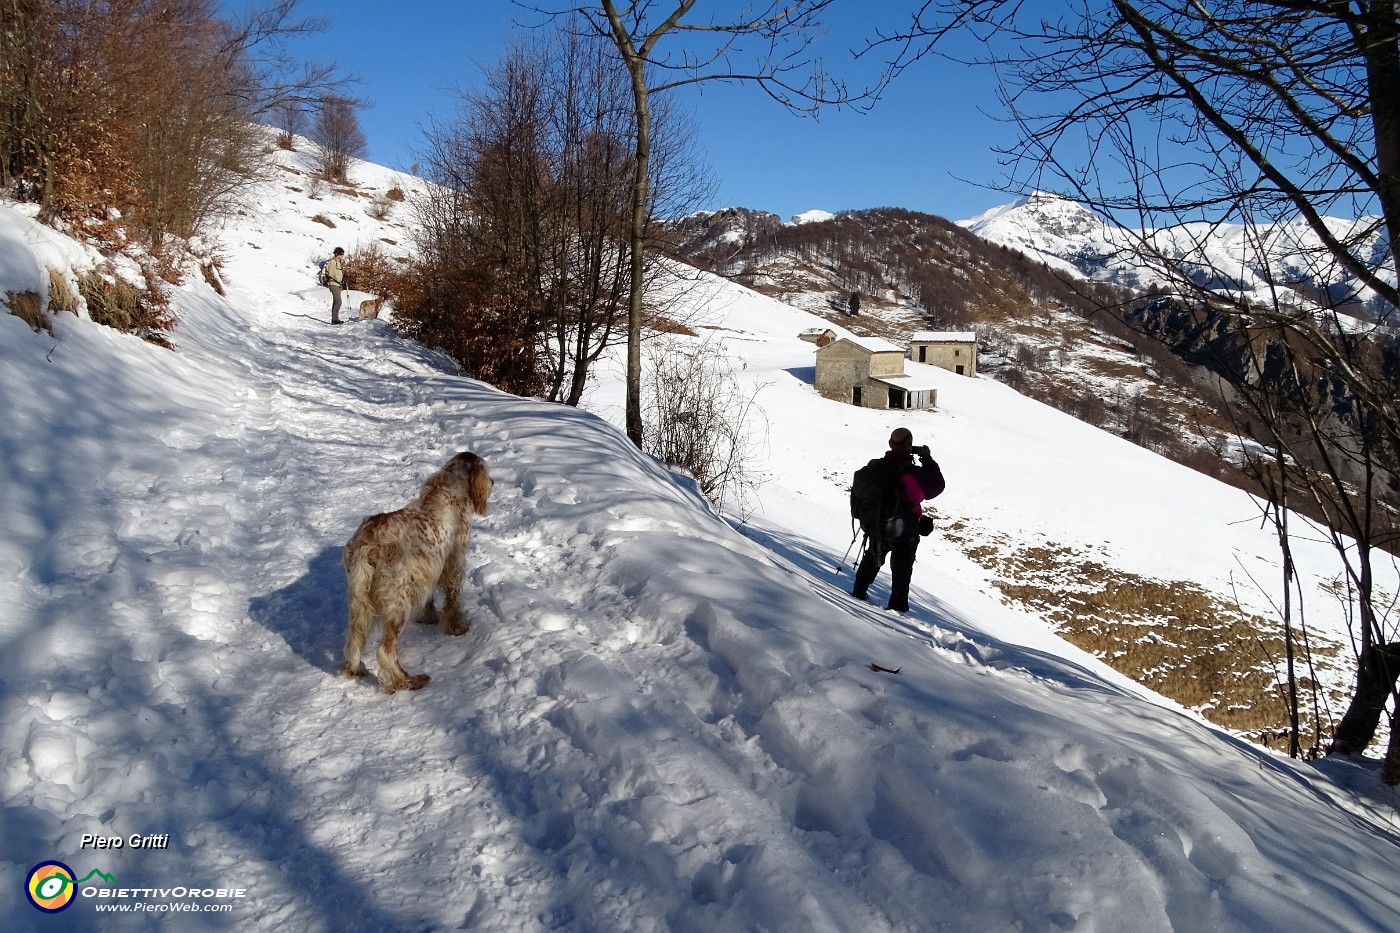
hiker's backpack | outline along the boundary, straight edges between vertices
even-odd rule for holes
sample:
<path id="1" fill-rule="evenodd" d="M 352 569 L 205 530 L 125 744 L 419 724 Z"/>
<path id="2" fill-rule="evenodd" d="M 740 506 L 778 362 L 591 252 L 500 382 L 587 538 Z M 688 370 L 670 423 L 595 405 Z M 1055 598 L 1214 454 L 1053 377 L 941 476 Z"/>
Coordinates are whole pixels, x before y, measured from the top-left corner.
<path id="1" fill-rule="evenodd" d="M 317 284 L 323 287 L 328 287 L 330 283 L 329 275 L 326 269 L 329 260 L 321 260 L 318 265 Z"/>
<path id="2" fill-rule="evenodd" d="M 905 469 L 904 465 L 893 463 L 882 457 L 873 460 L 855 472 L 850 494 L 851 514 L 867 537 L 877 540 L 893 540 L 913 531 L 908 526 L 909 518 L 904 512 L 900 487 L 900 478 Z"/>

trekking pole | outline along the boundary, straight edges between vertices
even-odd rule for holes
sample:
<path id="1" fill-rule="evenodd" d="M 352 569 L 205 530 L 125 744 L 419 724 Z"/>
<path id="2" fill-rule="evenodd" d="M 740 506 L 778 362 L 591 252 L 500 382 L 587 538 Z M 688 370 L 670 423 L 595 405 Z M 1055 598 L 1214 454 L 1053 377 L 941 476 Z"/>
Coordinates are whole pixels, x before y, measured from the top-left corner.
<path id="1" fill-rule="evenodd" d="M 834 568 L 838 577 L 844 569 L 845 561 L 846 557 L 849 556 L 852 547 L 854 547 L 855 542 L 860 533 L 859 526 L 854 531 L 851 541 L 846 551 L 837 566 Z M 858 554 L 857 560 L 860 558 Z"/>

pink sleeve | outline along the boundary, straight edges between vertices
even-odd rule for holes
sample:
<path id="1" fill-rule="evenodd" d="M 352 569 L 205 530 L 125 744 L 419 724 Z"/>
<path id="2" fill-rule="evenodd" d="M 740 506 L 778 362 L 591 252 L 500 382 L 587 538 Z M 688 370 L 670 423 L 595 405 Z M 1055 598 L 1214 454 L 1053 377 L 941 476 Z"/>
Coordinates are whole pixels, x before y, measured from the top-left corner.
<path id="1" fill-rule="evenodd" d="M 937 497 L 944 491 L 945 482 L 940 469 L 935 466 L 931 467 L 915 466 L 906 470 L 902 476 L 905 486 L 907 498 L 912 502 L 919 502 Z"/>

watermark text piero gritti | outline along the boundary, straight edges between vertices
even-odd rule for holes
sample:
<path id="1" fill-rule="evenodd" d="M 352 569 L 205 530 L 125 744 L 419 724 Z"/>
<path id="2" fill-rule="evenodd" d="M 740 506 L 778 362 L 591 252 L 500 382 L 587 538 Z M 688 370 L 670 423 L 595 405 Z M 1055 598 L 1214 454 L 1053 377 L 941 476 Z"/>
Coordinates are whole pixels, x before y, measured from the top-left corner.
<path id="1" fill-rule="evenodd" d="M 80 849 L 167 849 L 169 845 L 169 833 L 164 834 L 132 834 L 125 838 L 118 836 L 104 836 L 92 834 L 83 834 L 80 841 Z"/>

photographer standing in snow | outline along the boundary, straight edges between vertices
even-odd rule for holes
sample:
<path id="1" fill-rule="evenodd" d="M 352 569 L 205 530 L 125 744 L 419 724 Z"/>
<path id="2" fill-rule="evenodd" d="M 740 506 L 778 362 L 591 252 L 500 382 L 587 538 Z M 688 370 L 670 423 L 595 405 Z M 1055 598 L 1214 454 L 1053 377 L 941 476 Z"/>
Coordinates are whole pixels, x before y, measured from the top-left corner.
<path id="1" fill-rule="evenodd" d="M 339 313 L 342 305 L 342 291 L 345 286 L 345 274 L 342 259 L 346 253 L 342 247 L 336 247 L 331 258 L 326 264 L 324 268 L 326 284 L 332 295 L 331 324 L 338 325 L 342 323 L 339 317 Z"/>
<path id="2" fill-rule="evenodd" d="M 890 450 L 857 472 L 852 489 L 852 511 L 866 534 L 865 553 L 859 564 L 852 593 L 855 598 L 864 600 L 887 555 L 891 555 L 891 592 L 887 609 L 900 612 L 908 612 L 908 597 L 913 567 L 923 523 L 932 528 L 922 514 L 922 503 L 943 493 L 945 483 L 941 470 L 927 446 L 914 447 L 912 434 L 907 428 L 896 428 L 889 438 Z"/>

